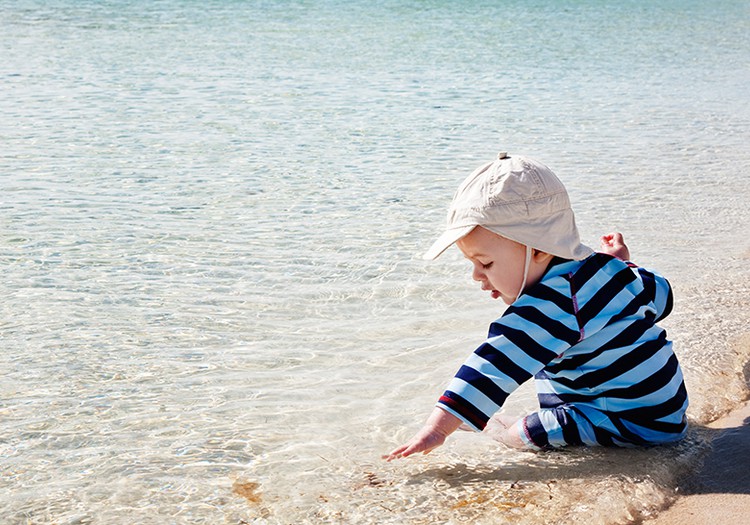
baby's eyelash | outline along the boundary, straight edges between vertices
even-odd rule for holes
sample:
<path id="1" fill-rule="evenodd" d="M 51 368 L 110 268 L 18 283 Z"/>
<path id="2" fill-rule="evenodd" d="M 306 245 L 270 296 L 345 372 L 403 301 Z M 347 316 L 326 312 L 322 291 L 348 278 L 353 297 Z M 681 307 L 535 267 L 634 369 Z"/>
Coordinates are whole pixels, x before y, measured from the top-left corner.
<path id="1" fill-rule="evenodd" d="M 482 268 L 485 269 L 489 269 L 493 264 L 493 262 L 490 262 L 486 264 L 482 264 Z"/>

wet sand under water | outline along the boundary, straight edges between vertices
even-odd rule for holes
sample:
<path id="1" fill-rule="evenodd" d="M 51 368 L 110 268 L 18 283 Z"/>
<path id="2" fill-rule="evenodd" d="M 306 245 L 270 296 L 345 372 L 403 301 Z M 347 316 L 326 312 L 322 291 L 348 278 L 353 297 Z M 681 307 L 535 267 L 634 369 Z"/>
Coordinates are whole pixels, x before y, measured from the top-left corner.
<path id="1" fill-rule="evenodd" d="M 748 399 L 750 372 L 750 334 L 732 335 L 745 328 L 746 291 L 742 285 L 733 290 L 709 296 L 717 300 L 699 303 L 689 292 L 684 306 L 671 322 L 684 352 L 686 382 L 693 397 L 691 424 L 687 439 L 671 446 L 629 449 L 584 448 L 542 453 L 508 451 L 486 438 L 463 433 L 431 455 L 388 464 L 344 456 L 334 461 L 319 455 L 321 462 L 299 490 L 293 485 L 276 484 L 268 471 L 251 471 L 249 477 L 234 482 L 233 494 L 247 500 L 249 523 L 408 523 L 412 524 L 471 523 L 477 525 L 567 523 L 585 523 L 589 525 L 640 524 L 646 525 L 703 524 L 727 517 L 741 524 L 745 509 L 750 508 L 750 467 L 745 452 L 750 444 L 750 406 Z M 373 440 L 380 445 L 382 435 L 375 431 Z M 700 317 L 689 305 L 701 305 Z M 685 332 L 686 320 L 690 320 L 691 331 Z"/>

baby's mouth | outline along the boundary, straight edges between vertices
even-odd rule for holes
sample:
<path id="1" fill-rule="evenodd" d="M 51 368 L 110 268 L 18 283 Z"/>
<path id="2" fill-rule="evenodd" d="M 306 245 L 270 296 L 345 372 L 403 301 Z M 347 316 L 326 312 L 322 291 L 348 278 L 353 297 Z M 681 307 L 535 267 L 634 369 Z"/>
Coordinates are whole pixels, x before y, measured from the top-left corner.
<path id="1" fill-rule="evenodd" d="M 483 284 L 480 288 L 484 291 L 489 291 L 493 299 L 497 299 L 501 297 L 501 295 L 499 291 L 491 288 L 490 287 Z"/>

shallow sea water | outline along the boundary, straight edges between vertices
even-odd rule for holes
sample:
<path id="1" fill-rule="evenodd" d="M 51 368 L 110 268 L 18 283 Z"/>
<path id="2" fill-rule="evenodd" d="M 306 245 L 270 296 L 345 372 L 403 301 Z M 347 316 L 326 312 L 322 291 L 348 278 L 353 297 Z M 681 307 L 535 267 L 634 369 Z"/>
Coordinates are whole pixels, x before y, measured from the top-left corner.
<path id="1" fill-rule="evenodd" d="M 0 226 L 1 295 L 0 514 L 5 524 L 296 523 L 626 523 L 656 512 L 674 496 L 675 480 L 695 465 L 710 432 L 701 426 L 746 399 L 749 307 L 750 143 L 750 9 L 745 2 L 383 2 L 96 1 L 0 2 Z M 456 249 L 430 264 L 418 258 L 440 231 L 451 193 L 468 172 L 501 150 L 529 154 L 552 166 L 568 187 L 584 241 L 595 247 L 600 234 L 622 230 L 638 263 L 660 269 L 674 285 L 678 306 L 665 323 L 683 365 L 691 399 L 692 435 L 678 446 L 644 450 L 579 450 L 541 454 L 506 451 L 480 435 L 461 434 L 428 456 L 386 464 L 378 458 L 419 428 L 443 387 L 503 309 L 480 291 Z M 533 388 L 525 384 L 505 410 L 519 416 L 535 407 Z"/>

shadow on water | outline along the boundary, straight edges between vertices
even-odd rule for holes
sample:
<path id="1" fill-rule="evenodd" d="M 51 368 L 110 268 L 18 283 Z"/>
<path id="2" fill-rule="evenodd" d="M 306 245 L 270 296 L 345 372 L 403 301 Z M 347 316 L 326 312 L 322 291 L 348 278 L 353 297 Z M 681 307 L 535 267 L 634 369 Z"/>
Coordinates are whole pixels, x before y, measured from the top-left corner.
<path id="1" fill-rule="evenodd" d="M 649 448 L 622 449 L 618 448 L 580 448 L 533 453 L 520 453 L 516 459 L 496 463 L 474 464 L 470 465 L 461 463 L 425 469 L 412 478 L 411 483 L 416 484 L 438 479 L 456 487 L 476 485 L 491 481 L 508 482 L 512 484 L 543 483 L 601 477 L 628 479 L 636 482 L 646 478 L 665 479 L 667 471 L 673 472 L 676 462 L 684 462 L 683 468 L 687 469 L 692 452 L 705 447 L 703 430 L 691 430 L 690 435 L 680 444 Z"/>
<path id="2" fill-rule="evenodd" d="M 686 493 L 693 494 L 745 494 L 750 495 L 750 455 L 748 451 L 750 447 L 750 405 L 746 405 L 732 423 L 724 428 L 710 428 L 705 426 L 702 430 L 710 441 L 710 447 L 701 465 L 694 474 L 682 483 L 680 488 Z M 747 362 L 743 370 L 746 384 L 750 386 L 750 362 Z"/>
<path id="3" fill-rule="evenodd" d="M 745 494 L 750 495 L 750 456 L 747 452 L 750 445 L 750 417 L 746 417 L 741 424 L 735 427 L 724 429 L 707 429 L 714 437 L 711 441 L 711 448 L 697 472 L 680 485 L 683 491 L 690 494 Z"/>

